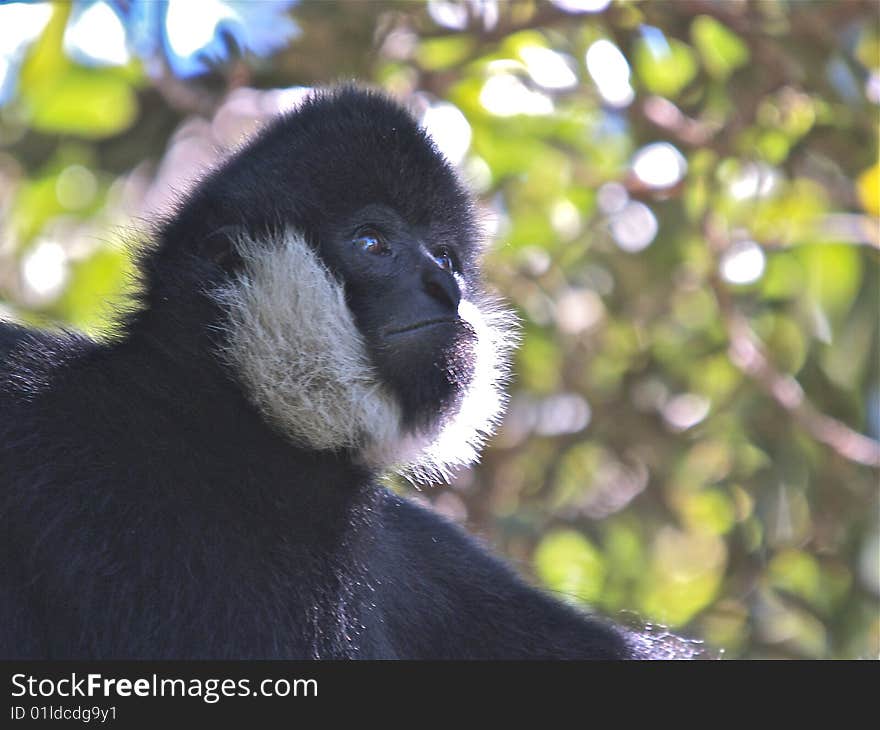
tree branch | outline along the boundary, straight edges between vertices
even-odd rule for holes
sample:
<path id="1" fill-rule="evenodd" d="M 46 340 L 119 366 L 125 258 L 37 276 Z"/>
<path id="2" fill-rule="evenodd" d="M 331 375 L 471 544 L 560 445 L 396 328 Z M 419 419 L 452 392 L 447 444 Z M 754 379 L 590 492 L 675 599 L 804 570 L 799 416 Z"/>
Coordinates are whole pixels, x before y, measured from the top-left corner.
<path id="1" fill-rule="evenodd" d="M 781 407 L 791 414 L 794 419 L 818 441 L 828 446 L 841 456 L 853 462 L 880 469 L 880 442 L 855 431 L 843 423 L 821 412 L 808 398 L 795 378 L 776 369 L 771 362 L 761 341 L 751 328 L 747 320 L 737 309 L 729 292 L 716 273 L 708 279 L 719 304 L 729 341 L 729 355 L 733 364 L 750 378 Z M 727 237 L 708 215 L 704 222 L 703 231 L 711 250 L 717 254 L 725 250 L 728 245 Z"/>

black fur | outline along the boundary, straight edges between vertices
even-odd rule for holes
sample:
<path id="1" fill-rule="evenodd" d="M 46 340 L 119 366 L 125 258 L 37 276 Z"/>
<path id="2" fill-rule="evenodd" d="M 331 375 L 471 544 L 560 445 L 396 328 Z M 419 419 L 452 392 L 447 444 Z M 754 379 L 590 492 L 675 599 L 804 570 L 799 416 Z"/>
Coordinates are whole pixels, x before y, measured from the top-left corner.
<path id="1" fill-rule="evenodd" d="M 205 292 L 233 275 L 239 264 L 229 231 L 245 229 L 255 236 L 288 225 L 300 230 L 342 280 L 360 326 L 371 332 L 369 300 L 382 292 L 358 290 L 359 276 L 331 244 L 353 212 L 374 204 L 395 213 L 409 234 L 454 245 L 467 286 L 478 286 L 472 205 L 451 171 L 406 113 L 380 96 L 348 89 L 316 97 L 301 110 L 279 121 L 201 185 L 161 229 L 142 263 L 145 284 L 140 307 L 124 321 L 118 337 L 100 344 L 72 335 L 31 335 L 5 324 L 0 329 L 0 658 L 558 658 L 629 658 L 639 653 L 625 631 L 563 605 L 526 584 L 458 528 L 378 485 L 374 474 L 349 451 L 321 452 L 295 445 L 265 421 L 216 352 L 223 334 L 223 309 Z M 403 396 L 420 387 L 404 366 L 388 361 L 385 376 Z M 445 307 L 450 296 L 428 282 L 414 308 Z M 413 421 L 432 398 L 445 402 L 440 382 L 413 398 Z"/>

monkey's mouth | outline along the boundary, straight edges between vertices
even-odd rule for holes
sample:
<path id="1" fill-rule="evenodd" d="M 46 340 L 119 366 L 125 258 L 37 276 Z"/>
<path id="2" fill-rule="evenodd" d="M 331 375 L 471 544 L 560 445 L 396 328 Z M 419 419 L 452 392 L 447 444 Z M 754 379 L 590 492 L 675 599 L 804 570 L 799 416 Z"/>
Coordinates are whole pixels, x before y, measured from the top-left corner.
<path id="1" fill-rule="evenodd" d="M 452 318 L 436 318 L 415 323 L 399 328 L 390 329 L 385 331 L 385 336 L 394 336 L 428 328 L 444 325 L 452 325 L 456 324 L 457 320 Z"/>

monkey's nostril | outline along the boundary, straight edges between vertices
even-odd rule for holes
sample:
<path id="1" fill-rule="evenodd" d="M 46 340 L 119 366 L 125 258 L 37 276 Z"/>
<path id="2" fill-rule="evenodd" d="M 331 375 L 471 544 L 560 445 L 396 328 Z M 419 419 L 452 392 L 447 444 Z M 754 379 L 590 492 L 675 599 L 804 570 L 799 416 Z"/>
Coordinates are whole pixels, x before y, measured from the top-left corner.
<path id="1" fill-rule="evenodd" d="M 457 311 L 459 303 L 461 299 L 461 294 L 457 283 L 454 277 L 447 272 L 436 268 L 432 271 L 426 271 L 423 276 L 423 282 L 426 292 L 434 299 L 449 306 L 453 311 Z"/>

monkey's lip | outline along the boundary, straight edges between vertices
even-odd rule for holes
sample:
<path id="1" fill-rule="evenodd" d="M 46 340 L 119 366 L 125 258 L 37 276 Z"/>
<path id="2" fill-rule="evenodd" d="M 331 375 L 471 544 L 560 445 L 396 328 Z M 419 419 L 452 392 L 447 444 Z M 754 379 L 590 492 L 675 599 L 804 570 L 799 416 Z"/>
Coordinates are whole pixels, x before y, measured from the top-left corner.
<path id="1" fill-rule="evenodd" d="M 435 318 L 414 323 L 403 327 L 391 329 L 385 331 L 385 336 L 393 336 L 431 327 L 442 325 L 450 325 L 455 324 L 456 320 L 452 318 Z"/>

